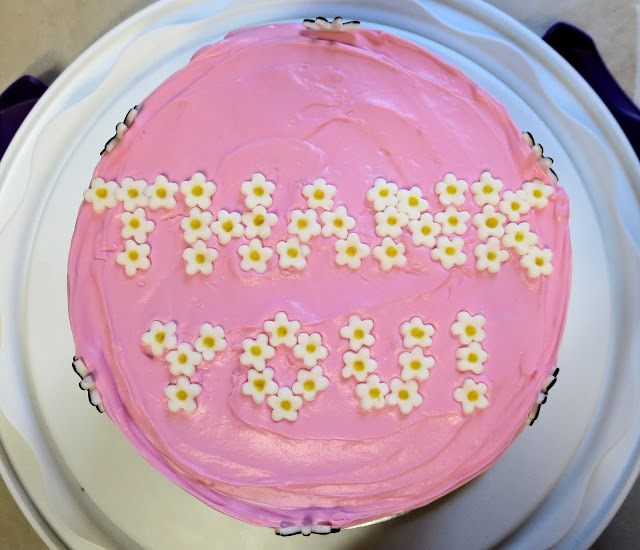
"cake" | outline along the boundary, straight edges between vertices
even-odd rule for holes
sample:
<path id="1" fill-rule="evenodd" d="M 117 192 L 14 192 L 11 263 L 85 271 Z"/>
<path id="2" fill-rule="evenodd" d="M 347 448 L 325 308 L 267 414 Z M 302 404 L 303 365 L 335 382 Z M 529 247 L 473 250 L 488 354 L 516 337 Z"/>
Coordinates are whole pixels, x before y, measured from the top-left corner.
<path id="1" fill-rule="evenodd" d="M 502 105 L 457 69 L 415 44 L 387 32 L 319 18 L 300 24 L 277 24 L 234 31 L 218 43 L 199 50 L 188 63 L 130 111 L 104 149 L 80 207 L 68 263 L 69 312 L 76 349 L 74 366 L 93 404 L 108 415 L 151 466 L 210 507 L 252 524 L 274 528 L 281 534 L 327 532 L 411 510 L 439 498 L 491 467 L 536 415 L 553 381 L 570 291 L 571 267 L 567 198 L 540 146 L 518 128 Z"/>

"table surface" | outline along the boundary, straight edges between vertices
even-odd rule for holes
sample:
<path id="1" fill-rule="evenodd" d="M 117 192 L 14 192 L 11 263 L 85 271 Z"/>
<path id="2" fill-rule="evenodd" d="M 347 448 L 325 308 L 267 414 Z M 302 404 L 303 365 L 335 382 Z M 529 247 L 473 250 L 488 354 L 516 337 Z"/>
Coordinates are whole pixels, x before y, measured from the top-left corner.
<path id="1" fill-rule="evenodd" d="M 0 0 L 0 91 L 22 74 L 33 74 L 49 84 L 80 54 L 102 35 L 130 15 L 150 4 L 154 0 L 110 0 L 106 2 L 87 2 L 83 0 Z M 639 7 L 631 0 L 542 0 L 535 2 L 523 2 L 519 0 L 489 0 L 492 4 L 513 16 L 540 35 L 555 22 L 563 20 L 576 25 L 592 35 L 610 70 L 627 93 L 638 102 L 640 95 L 640 71 L 636 71 L 638 48 L 638 19 Z M 637 482 L 620 510 L 592 548 L 605 550 L 640 546 L 640 482 Z M 46 548 L 24 517 L 0 479 L 0 547 L 15 550 L 36 550 Z"/>

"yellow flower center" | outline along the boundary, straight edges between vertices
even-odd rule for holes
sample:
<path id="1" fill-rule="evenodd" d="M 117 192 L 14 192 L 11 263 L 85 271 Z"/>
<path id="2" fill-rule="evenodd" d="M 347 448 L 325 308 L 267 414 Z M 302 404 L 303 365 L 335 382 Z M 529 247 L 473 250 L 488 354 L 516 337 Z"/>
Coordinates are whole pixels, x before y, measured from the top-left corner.
<path id="1" fill-rule="evenodd" d="M 264 194 L 264 190 L 262 187 L 258 186 L 256 187 L 255 187 L 253 191 L 254 195 L 259 196 L 263 196 Z"/>
<path id="2" fill-rule="evenodd" d="M 291 258 L 295 258 L 298 256 L 298 252 L 297 249 L 293 248 L 289 248 L 287 251 L 287 255 Z"/>
<path id="3" fill-rule="evenodd" d="M 355 337 L 353 338 L 360 339 L 364 338 L 364 332 L 362 329 L 358 328 L 354 331 L 353 336 Z"/>
<path id="4" fill-rule="evenodd" d="M 256 345 L 255 345 L 250 348 L 250 352 L 252 355 L 257 357 L 261 355 L 262 351 L 260 347 Z"/>
<path id="5" fill-rule="evenodd" d="M 535 189 L 532 194 L 536 198 L 541 198 L 543 194 L 541 190 L 539 189 Z"/>
<path id="6" fill-rule="evenodd" d="M 454 185 L 448 185 L 446 189 L 446 192 L 451 195 L 457 194 L 456 193 L 457 191 L 457 187 Z"/>
<path id="7" fill-rule="evenodd" d="M 448 220 L 449 225 L 453 226 L 454 228 L 458 223 L 458 218 L 454 216 L 450 216 Z"/>
<path id="8" fill-rule="evenodd" d="M 316 346 L 313 344 L 308 344 L 306 347 L 306 351 L 311 354 L 315 352 L 316 350 Z"/>
<path id="9" fill-rule="evenodd" d="M 137 251 L 133 250 L 131 250 L 128 255 L 130 260 L 133 262 L 135 262 L 138 260 L 139 256 Z"/>
<path id="10" fill-rule="evenodd" d="M 511 208 L 513 211 L 517 211 L 520 209 L 520 205 L 518 202 L 514 201 L 511 204 Z"/>
<path id="11" fill-rule="evenodd" d="M 161 199 L 162 199 L 166 198 L 167 194 L 167 193 L 166 189 L 161 187 L 156 190 L 156 195 Z"/>
<path id="12" fill-rule="evenodd" d="M 188 395 L 186 391 L 184 390 L 178 390 L 176 393 L 176 398 L 181 401 L 184 401 L 188 399 Z"/>
<path id="13" fill-rule="evenodd" d="M 385 198 L 388 196 L 389 192 L 389 190 L 385 188 L 385 189 L 380 190 L 379 195 L 380 197 Z"/>
<path id="14" fill-rule="evenodd" d="M 390 246 L 390 247 L 387 248 L 386 251 L 387 256 L 392 257 L 392 258 L 396 256 L 397 256 L 398 253 L 395 247 Z"/>
<path id="15" fill-rule="evenodd" d="M 418 360 L 413 360 L 410 364 L 410 368 L 413 370 L 419 370 L 421 367 L 422 366 L 420 361 Z"/>
<path id="16" fill-rule="evenodd" d="M 492 251 L 489 251 L 487 255 L 487 259 L 490 261 L 495 261 L 497 257 L 496 253 Z"/>
<path id="17" fill-rule="evenodd" d="M 303 387 L 305 391 L 313 391 L 316 387 L 315 382 L 312 380 L 308 380 L 304 382 Z"/>
<path id="18" fill-rule="evenodd" d="M 137 229 L 140 225 L 140 221 L 136 218 L 132 218 L 129 223 L 130 227 L 134 229 Z"/>
<path id="19" fill-rule="evenodd" d="M 252 250 L 249 255 L 250 260 L 256 262 L 260 260 L 260 255 L 258 251 L 254 250 Z"/>
<path id="20" fill-rule="evenodd" d="M 165 338 L 165 333 L 163 332 L 158 332 L 157 334 L 156 332 L 155 338 L 156 342 L 160 343 L 161 344 L 164 342 Z"/>
<path id="21" fill-rule="evenodd" d="M 477 401 L 477 400 L 479 397 L 479 395 L 477 391 L 475 390 L 471 390 L 467 395 L 467 399 L 472 402 Z"/>
<path id="22" fill-rule="evenodd" d="M 139 194 L 137 189 L 133 188 L 130 188 L 127 193 L 129 197 L 133 199 L 137 197 L 138 197 Z"/>
<path id="23" fill-rule="evenodd" d="M 345 251 L 348 256 L 353 257 L 357 254 L 357 248 L 354 246 L 350 246 Z"/>
<path id="24" fill-rule="evenodd" d="M 422 234 L 426 236 L 428 236 L 431 232 L 431 227 L 427 225 L 424 225 L 421 229 Z"/>
<path id="25" fill-rule="evenodd" d="M 198 197 L 202 195 L 204 191 L 201 185 L 196 185 L 192 188 L 191 193 L 192 195 Z"/>
<path id="26" fill-rule="evenodd" d="M 204 346 L 209 348 L 213 348 L 215 344 L 215 341 L 213 337 L 209 336 L 208 336 L 204 338 L 203 341 Z"/>
<path id="27" fill-rule="evenodd" d="M 313 194 L 314 199 L 318 200 L 319 201 L 324 199 L 325 197 L 325 193 L 320 189 L 316 189 Z"/>
<path id="28" fill-rule="evenodd" d="M 196 218 L 197 219 L 193 219 L 190 221 L 190 225 L 191 229 L 196 230 L 200 229 L 202 225 L 200 220 Z"/>
<path id="29" fill-rule="evenodd" d="M 335 219 L 334 219 L 333 223 L 335 227 L 342 228 L 344 225 L 344 223 L 342 219 L 341 218 L 337 218 Z"/>
<path id="30" fill-rule="evenodd" d="M 487 184 L 483 188 L 483 193 L 486 194 L 490 194 L 493 192 L 493 188 L 492 186 Z"/>
<path id="31" fill-rule="evenodd" d="M 425 334 L 424 330 L 418 327 L 413 327 L 410 332 L 411 336 L 415 338 L 421 338 L 425 336 Z"/>
<path id="32" fill-rule="evenodd" d="M 445 254 L 451 256 L 455 255 L 455 254 L 456 251 L 454 247 L 450 246 L 445 248 Z"/>
<path id="33" fill-rule="evenodd" d="M 398 392 L 398 398 L 402 400 L 406 400 L 409 399 L 409 393 L 407 390 L 403 389 Z"/>
<path id="34" fill-rule="evenodd" d="M 222 229 L 226 232 L 230 232 L 233 230 L 234 226 L 233 222 L 230 220 L 226 220 L 222 225 Z"/>
<path id="35" fill-rule="evenodd" d="M 107 197 L 108 193 L 106 189 L 104 188 L 100 188 L 96 190 L 96 196 L 101 199 L 105 199 Z"/>
<path id="36" fill-rule="evenodd" d="M 183 353 L 178 356 L 178 363 L 182 364 L 186 364 L 188 359 L 186 354 Z"/>
<path id="37" fill-rule="evenodd" d="M 520 232 L 516 232 L 514 238 L 516 242 L 520 242 L 523 241 L 524 237 L 524 234 Z"/>
<path id="38" fill-rule="evenodd" d="M 468 354 L 467 361 L 470 363 L 475 363 L 478 361 L 478 357 L 476 353 L 472 352 Z"/>
<path id="39" fill-rule="evenodd" d="M 283 400 L 280 405 L 283 410 L 287 411 L 291 410 L 292 406 L 291 402 L 288 400 Z"/>
<path id="40" fill-rule="evenodd" d="M 486 226 L 492 229 L 497 227 L 498 223 L 498 219 L 495 217 L 490 217 L 485 221 Z"/>
<path id="41" fill-rule="evenodd" d="M 397 218 L 394 216 L 390 216 L 387 220 L 388 225 L 393 226 L 397 224 Z"/>
<path id="42" fill-rule="evenodd" d="M 205 263 L 206 259 L 205 255 L 201 253 L 200 253 L 196 255 L 195 258 L 196 263 L 201 264 Z"/>
<path id="43" fill-rule="evenodd" d="M 286 336 L 288 332 L 286 327 L 284 326 L 279 326 L 277 330 L 277 335 L 282 338 L 282 337 Z"/>
<path id="44" fill-rule="evenodd" d="M 376 387 L 369 389 L 369 394 L 371 398 L 376 399 L 378 399 L 380 396 L 380 389 Z"/>
<path id="45" fill-rule="evenodd" d="M 535 264 L 540 267 L 542 267 L 544 264 L 544 260 L 542 257 L 538 256 L 535 260 Z"/>
<path id="46" fill-rule="evenodd" d="M 353 363 L 353 369 L 359 372 L 361 372 L 365 370 L 365 365 L 363 361 L 359 360 L 358 360 Z"/>
<path id="47" fill-rule="evenodd" d="M 255 226 L 260 226 L 265 222 L 265 218 L 263 215 L 259 214 L 255 216 L 253 222 Z"/>
<path id="48" fill-rule="evenodd" d="M 411 207 L 417 207 L 419 204 L 418 198 L 411 196 L 408 200 L 408 205 Z"/>
<path id="49" fill-rule="evenodd" d="M 472 325 L 467 325 L 465 328 L 465 332 L 469 337 L 473 337 L 477 333 L 477 329 Z"/>
<path id="50" fill-rule="evenodd" d="M 260 392 L 264 390 L 266 383 L 264 379 L 257 379 L 253 381 L 253 384 L 257 391 L 261 391 Z"/>
<path id="51" fill-rule="evenodd" d="M 303 229 L 307 227 L 308 223 L 306 219 L 304 218 L 302 218 L 297 221 L 297 225 L 299 229 Z"/>

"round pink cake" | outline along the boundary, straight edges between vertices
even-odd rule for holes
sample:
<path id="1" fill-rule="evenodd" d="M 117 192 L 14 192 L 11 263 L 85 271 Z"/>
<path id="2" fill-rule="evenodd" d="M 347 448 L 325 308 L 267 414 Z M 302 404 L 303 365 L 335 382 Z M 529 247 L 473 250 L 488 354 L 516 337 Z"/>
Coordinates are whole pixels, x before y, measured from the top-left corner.
<path id="1" fill-rule="evenodd" d="M 504 107 L 455 68 L 415 44 L 385 32 L 320 20 L 303 25 L 281 24 L 235 31 L 219 43 L 200 49 L 187 66 L 169 78 L 128 115 L 106 147 L 79 212 L 69 258 L 69 309 L 76 350 L 75 366 L 91 396 L 153 467 L 209 506 L 247 522 L 289 532 L 321 532 L 358 524 L 425 505 L 483 472 L 499 458 L 531 418 L 552 379 L 567 310 L 571 273 L 568 200 L 537 146 L 523 137 Z"/>

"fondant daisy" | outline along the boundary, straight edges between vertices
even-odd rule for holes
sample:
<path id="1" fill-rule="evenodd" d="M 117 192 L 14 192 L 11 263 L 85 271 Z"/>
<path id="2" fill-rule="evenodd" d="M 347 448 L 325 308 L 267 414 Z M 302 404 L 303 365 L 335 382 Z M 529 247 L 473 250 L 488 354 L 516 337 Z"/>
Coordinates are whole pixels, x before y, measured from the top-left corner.
<path id="1" fill-rule="evenodd" d="M 111 181 L 105 182 L 102 178 L 98 177 L 92 180 L 89 189 L 85 190 L 83 194 L 84 200 L 92 204 L 93 208 L 96 213 L 101 213 L 107 208 L 111 208 L 115 207 L 117 203 L 116 194 L 118 187 L 115 181 Z"/>
<path id="2" fill-rule="evenodd" d="M 465 200 L 464 192 L 468 189 L 468 185 L 466 181 L 461 179 L 459 181 L 453 173 L 447 173 L 444 177 L 442 181 L 437 182 L 435 186 L 435 192 L 438 196 L 439 202 L 445 206 L 453 205 L 458 206 L 464 205 Z"/>
<path id="3" fill-rule="evenodd" d="M 527 201 L 530 206 L 537 209 L 544 208 L 548 203 L 548 198 L 553 194 L 554 190 L 553 186 L 546 184 L 539 179 L 534 179 L 533 181 L 525 182 L 522 187 L 524 193 Z"/>
<path id="4" fill-rule="evenodd" d="M 187 262 L 185 268 L 187 275 L 196 275 L 197 273 L 201 273 L 207 275 L 211 274 L 213 270 L 213 265 L 219 254 L 217 250 L 213 248 L 208 248 L 205 242 L 201 240 L 199 240 L 194 243 L 192 247 L 186 248 L 183 252 L 183 259 Z"/>
<path id="5" fill-rule="evenodd" d="M 430 251 L 430 255 L 433 260 L 440 262 L 445 269 L 450 270 L 455 266 L 459 266 L 464 264 L 466 260 L 466 254 L 462 250 L 464 243 L 461 237 L 456 236 L 452 239 L 445 236 L 439 236 L 436 241 L 436 247 Z"/>
<path id="6" fill-rule="evenodd" d="M 335 202 L 332 200 L 336 194 L 337 190 L 335 186 L 327 183 L 325 179 L 321 178 L 316 178 L 312 184 L 305 185 L 302 189 L 302 194 L 307 200 L 307 206 L 312 209 L 332 210 Z"/>
<path id="7" fill-rule="evenodd" d="M 269 341 L 271 346 L 275 347 L 282 344 L 293 349 L 297 342 L 297 334 L 301 327 L 301 323 L 296 320 L 290 320 L 284 311 L 279 311 L 273 320 L 265 321 L 263 325 L 265 332 L 269 334 Z"/>
<path id="8" fill-rule="evenodd" d="M 485 319 L 483 315 L 479 314 L 472 316 L 466 311 L 460 311 L 457 315 L 456 320 L 451 326 L 451 333 L 455 336 L 457 336 L 461 344 L 466 345 L 470 344 L 472 342 L 482 342 L 485 338 L 485 332 L 482 327 L 485 325 Z"/>
<path id="9" fill-rule="evenodd" d="M 207 181 L 206 177 L 202 172 L 197 172 L 188 180 L 183 181 L 180 185 L 180 190 L 184 196 L 186 205 L 191 208 L 196 207 L 205 210 L 211 206 L 213 197 L 217 189 L 215 183 L 211 181 Z"/>
<path id="10" fill-rule="evenodd" d="M 495 237 L 490 237 L 486 244 L 482 243 L 476 245 L 473 252 L 476 259 L 476 270 L 486 270 L 490 273 L 497 273 L 500 269 L 502 263 L 508 260 L 509 256 L 508 251 L 500 248 L 500 240 Z"/>
<path id="11" fill-rule="evenodd" d="M 343 21 L 342 17 L 336 17 L 331 21 L 330 21 L 323 17 L 317 17 L 314 19 L 304 19 L 303 24 L 306 28 L 313 31 L 332 32 L 346 32 L 356 30 L 360 27 L 360 21 Z M 322 525 L 317 525 L 315 526 L 308 526 L 310 531 L 306 534 L 313 532 L 326 532 Z M 302 531 L 304 535 L 307 526 L 302 526 Z M 283 534 L 281 530 L 279 534 Z"/>
<path id="12" fill-rule="evenodd" d="M 202 354 L 203 359 L 207 361 L 212 361 L 218 351 L 224 351 L 228 346 L 225 336 L 224 330 L 220 325 L 213 326 L 209 323 L 204 323 L 200 328 L 198 337 L 195 343 L 195 349 Z"/>
<path id="13" fill-rule="evenodd" d="M 263 247 L 260 240 L 255 238 L 250 241 L 248 245 L 241 245 L 238 249 L 238 253 L 242 258 L 240 266 L 243 271 L 248 271 L 252 270 L 258 273 L 264 273 L 267 269 L 267 264 L 273 255 L 273 250 L 269 247 Z"/>
<path id="14" fill-rule="evenodd" d="M 298 410 L 302 407 L 303 403 L 302 397 L 293 394 L 292 390 L 287 387 L 280 387 L 276 395 L 270 395 L 267 399 L 267 404 L 272 410 L 272 419 L 277 422 L 285 419 L 294 422 L 298 417 Z"/>
<path id="15" fill-rule="evenodd" d="M 153 184 L 146 187 L 143 191 L 149 200 L 148 205 L 150 209 L 154 210 L 162 208 L 170 210 L 176 207 L 176 202 L 174 195 L 178 190 L 178 185 L 173 182 L 169 182 L 165 176 L 159 174 L 155 179 Z"/>
<path id="16" fill-rule="evenodd" d="M 150 266 L 150 261 L 148 257 L 150 253 L 150 248 L 148 244 L 138 244 L 133 240 L 130 239 L 125 242 L 125 250 L 117 254 L 116 261 L 117 263 L 124 266 L 125 272 L 130 277 L 135 275 L 138 270 L 148 270 Z"/>
<path id="17" fill-rule="evenodd" d="M 487 352 L 482 348 L 480 343 L 476 342 L 472 342 L 465 347 L 461 347 L 456 350 L 456 356 L 457 360 L 456 365 L 458 371 L 463 372 L 470 371 L 476 374 L 481 374 L 483 370 L 483 363 L 487 360 L 488 356 Z"/>
<path id="18" fill-rule="evenodd" d="M 292 211 L 290 217 L 291 221 L 287 226 L 287 232 L 291 235 L 297 236 L 302 243 L 308 243 L 312 237 L 319 235 L 321 231 L 321 227 L 317 220 L 317 212 L 312 209 L 305 210 L 307 211 L 297 210 Z"/>
<path id="19" fill-rule="evenodd" d="M 306 333 L 300 333 L 297 338 L 297 343 L 292 350 L 295 357 L 302 360 L 305 366 L 309 367 L 313 367 L 328 356 L 328 350 L 322 343 L 322 339 L 320 333 L 314 333 L 310 334 Z"/>
<path id="20" fill-rule="evenodd" d="M 335 211 L 326 211 L 321 213 L 320 217 L 323 223 L 322 232 L 322 236 L 329 237 L 333 235 L 341 239 L 346 239 L 350 230 L 351 230 L 355 227 L 356 223 L 354 218 L 348 215 L 346 208 L 342 205 L 337 207 Z"/>
<path id="21" fill-rule="evenodd" d="M 384 407 L 385 403 L 385 397 L 389 392 L 389 386 L 385 383 L 380 381 L 379 375 L 371 374 L 367 377 L 365 382 L 358 383 L 355 388 L 355 392 L 360 401 L 360 406 L 365 410 L 370 410 L 373 408 L 380 409 Z"/>
<path id="22" fill-rule="evenodd" d="M 137 208 L 133 213 L 129 212 L 123 212 L 120 216 L 123 226 L 121 233 L 122 237 L 126 239 L 132 238 L 139 244 L 146 243 L 148 234 L 154 230 L 155 226 L 154 222 L 146 219 L 146 211 L 142 208 Z"/>
<path id="23" fill-rule="evenodd" d="M 251 180 L 243 182 L 241 186 L 241 191 L 245 196 L 245 205 L 252 210 L 259 206 L 263 206 L 265 209 L 271 207 L 273 201 L 272 196 L 275 190 L 275 185 L 273 182 L 267 181 L 264 175 L 260 173 L 254 173 Z"/>
<path id="24" fill-rule="evenodd" d="M 211 238 L 212 234 L 210 226 L 213 220 L 213 216 L 211 212 L 207 211 L 201 211 L 197 206 L 191 209 L 188 217 L 183 217 L 180 222 L 180 226 L 184 232 L 184 238 L 187 243 L 193 244 L 198 240 L 207 240 Z"/>
<path id="25" fill-rule="evenodd" d="M 403 267 L 407 264 L 407 259 L 405 255 L 405 245 L 402 243 L 397 243 L 389 237 L 385 237 L 380 245 L 375 247 L 373 250 L 373 256 L 380 262 L 380 266 L 383 271 L 388 271 L 395 267 Z"/>
<path id="26" fill-rule="evenodd" d="M 175 322 L 170 321 L 165 324 L 155 319 L 151 324 L 148 332 L 144 333 L 141 339 L 143 344 L 150 346 L 152 355 L 157 357 L 162 356 L 165 352 L 176 348 L 177 344 L 176 332 L 177 326 Z"/>
<path id="27" fill-rule="evenodd" d="M 251 396 L 256 404 L 262 404 L 267 396 L 277 394 L 278 390 L 278 384 L 273 380 L 274 372 L 272 368 L 266 367 L 262 372 L 254 369 L 249 369 L 247 373 L 247 381 L 241 385 L 241 390 L 244 395 Z"/>
<path id="28" fill-rule="evenodd" d="M 320 365 L 316 365 L 309 370 L 305 369 L 300 369 L 297 374 L 297 379 L 292 386 L 292 392 L 303 397 L 305 401 L 314 401 L 319 391 L 325 390 L 329 385 L 329 379 L 324 376 L 323 369 Z"/>
<path id="29" fill-rule="evenodd" d="M 341 372 L 343 378 L 347 379 L 353 376 L 358 382 L 364 382 L 369 374 L 377 369 L 378 365 L 376 361 L 371 356 L 371 351 L 368 347 L 363 347 L 356 352 L 348 351 L 343 354 L 343 358 L 344 366 Z"/>
<path id="30" fill-rule="evenodd" d="M 487 408 L 488 400 L 485 396 L 488 388 L 485 383 L 477 383 L 468 378 L 464 381 L 462 386 L 454 390 L 453 395 L 454 399 L 461 404 L 463 413 L 466 415 L 472 414 L 476 408 L 481 409 Z"/>
<path id="31" fill-rule="evenodd" d="M 371 333 L 374 323 L 372 319 L 363 319 L 358 315 L 354 314 L 349 317 L 348 324 L 345 326 L 341 327 L 339 333 L 341 337 L 349 341 L 349 346 L 352 351 L 358 351 L 362 346 L 371 347 L 375 342 L 375 338 Z"/>
<path id="32" fill-rule="evenodd" d="M 491 174 L 485 171 L 481 175 L 479 181 L 473 183 L 470 188 L 473 195 L 473 200 L 476 205 L 481 207 L 487 204 L 494 206 L 497 206 L 500 200 L 500 196 L 499 194 L 503 187 L 503 184 L 501 180 L 493 178 Z"/>
<path id="33" fill-rule="evenodd" d="M 194 351 L 193 347 L 188 342 L 183 342 L 178 345 L 177 349 L 170 351 L 166 354 L 166 360 L 169 364 L 169 368 L 172 375 L 179 375 L 192 376 L 195 372 L 197 366 L 201 363 L 203 359 L 202 355 L 198 351 Z"/>
<path id="34" fill-rule="evenodd" d="M 520 255 L 522 256 L 528 253 L 533 245 L 534 247 L 538 242 L 538 236 L 530 230 L 530 226 L 528 222 L 523 222 L 519 223 L 508 223 L 505 228 L 505 233 L 502 239 L 502 243 L 505 247 L 512 248 Z"/>
<path id="35" fill-rule="evenodd" d="M 430 324 L 425 324 L 420 317 L 414 316 L 408 322 L 403 322 L 400 326 L 400 333 L 403 337 L 403 346 L 408 349 L 418 346 L 421 347 L 428 347 L 432 345 L 432 337 L 435 332 L 434 327 Z"/>
<path id="36" fill-rule="evenodd" d="M 336 252 L 335 261 L 337 265 L 342 266 L 346 265 L 353 270 L 360 268 L 362 260 L 370 255 L 370 247 L 366 244 L 361 242 L 358 233 L 349 233 L 346 239 L 340 239 L 336 241 L 334 245 Z"/>
<path id="37" fill-rule="evenodd" d="M 496 212 L 494 207 L 488 203 L 483 208 L 482 212 L 475 214 L 472 218 L 472 224 L 476 227 L 478 238 L 483 241 L 491 237 L 501 238 L 504 234 L 504 224 L 506 220 L 506 216 L 500 212 Z"/>
<path id="38" fill-rule="evenodd" d="M 211 223 L 210 227 L 212 231 L 217 237 L 218 242 L 222 245 L 228 244 L 233 238 L 237 238 L 244 235 L 244 228 L 241 222 L 242 217 L 240 213 L 236 212 L 229 212 L 223 209 L 217 212 L 217 217 L 215 221 Z"/>
<path id="39" fill-rule="evenodd" d="M 399 363 L 402 368 L 401 375 L 401 379 L 404 381 L 415 379 L 419 381 L 423 381 L 428 379 L 430 373 L 430 369 L 435 365 L 435 359 L 431 356 L 425 356 L 422 348 L 417 347 L 412 350 L 413 351 L 401 353 L 399 357 Z"/>
<path id="40" fill-rule="evenodd" d="M 310 254 L 311 248 L 305 244 L 301 244 L 297 237 L 292 237 L 284 241 L 277 242 L 276 251 L 279 256 L 279 267 L 283 269 L 288 269 L 292 268 L 298 270 L 302 270 L 306 267 L 307 263 L 306 257 Z"/>
<path id="41" fill-rule="evenodd" d="M 196 398 L 201 392 L 202 387 L 197 384 L 191 383 L 189 379 L 185 376 L 180 376 L 175 384 L 171 384 L 165 388 L 165 395 L 169 398 L 168 407 L 172 412 L 176 412 L 182 409 L 188 413 L 192 413 L 197 409 Z"/>
<path id="42" fill-rule="evenodd" d="M 541 249 L 537 246 L 532 246 L 526 255 L 522 256 L 520 260 L 521 266 L 527 268 L 527 276 L 530 278 L 537 278 L 541 275 L 549 276 L 553 271 L 552 262 L 552 252 L 549 248 Z"/>
<path id="43" fill-rule="evenodd" d="M 245 338 L 242 342 L 243 352 L 240 357 L 240 364 L 247 366 L 251 366 L 259 371 L 263 371 L 266 365 L 266 361 L 274 357 L 276 349 L 269 345 L 267 335 L 261 332 L 255 339 L 249 338 Z"/>
<path id="44" fill-rule="evenodd" d="M 423 213 L 418 220 L 413 220 L 409 221 L 408 226 L 412 236 L 412 243 L 416 246 L 421 246 L 421 245 L 432 248 L 436 245 L 436 237 L 440 234 L 441 230 L 440 224 L 434 222 L 432 215 L 428 213 Z"/>
<path id="45" fill-rule="evenodd" d="M 125 211 L 132 212 L 138 208 L 145 208 L 148 204 L 148 198 L 144 193 L 147 186 L 147 182 L 143 180 L 134 180 L 129 177 L 122 179 L 120 187 L 115 190 L 115 196 L 117 200 L 123 203 L 123 207 Z"/>
<path id="46" fill-rule="evenodd" d="M 526 193 L 522 190 L 518 190 L 516 191 L 505 191 L 503 195 L 503 199 L 500 201 L 499 206 L 500 211 L 508 217 L 511 222 L 518 222 L 522 214 L 526 214 L 531 208 L 527 199 Z"/>
<path id="47" fill-rule="evenodd" d="M 398 185 L 392 182 L 388 182 L 383 178 L 377 178 L 374 182 L 373 186 L 366 192 L 366 198 L 373 203 L 373 206 L 376 211 L 382 211 L 389 206 L 396 206 L 398 202 Z"/>
<path id="48" fill-rule="evenodd" d="M 380 237 L 399 237 L 402 232 L 402 228 L 408 224 L 409 219 L 407 214 L 399 212 L 396 207 L 388 206 L 383 211 L 375 213 L 376 229 L 375 227 L 376 234 Z"/>
<path id="49" fill-rule="evenodd" d="M 444 211 L 435 213 L 434 220 L 440 225 L 442 234 L 449 236 L 453 234 L 462 235 L 467 232 L 467 226 L 466 222 L 470 219 L 470 214 L 465 211 L 459 211 L 453 206 L 448 206 Z"/>
<path id="50" fill-rule="evenodd" d="M 429 205 L 427 200 L 423 198 L 421 189 L 416 186 L 409 189 L 402 189 L 398 191 L 398 199 L 397 210 L 402 213 L 406 214 L 410 220 L 418 220 L 423 212 L 427 210 Z"/>
<path id="51" fill-rule="evenodd" d="M 253 239 L 257 237 L 263 240 L 271 236 L 271 228 L 277 224 L 278 219 L 276 214 L 267 212 L 264 206 L 258 205 L 253 210 L 242 214 L 242 223 L 245 225 L 244 234 L 248 239 Z"/>
<path id="52" fill-rule="evenodd" d="M 416 407 L 420 406 L 423 401 L 422 395 L 418 392 L 419 386 L 417 380 L 410 380 L 406 382 L 399 378 L 393 378 L 390 382 L 389 386 L 390 390 L 385 399 L 387 404 L 394 406 L 398 406 L 400 410 L 403 414 L 408 414 Z"/>

